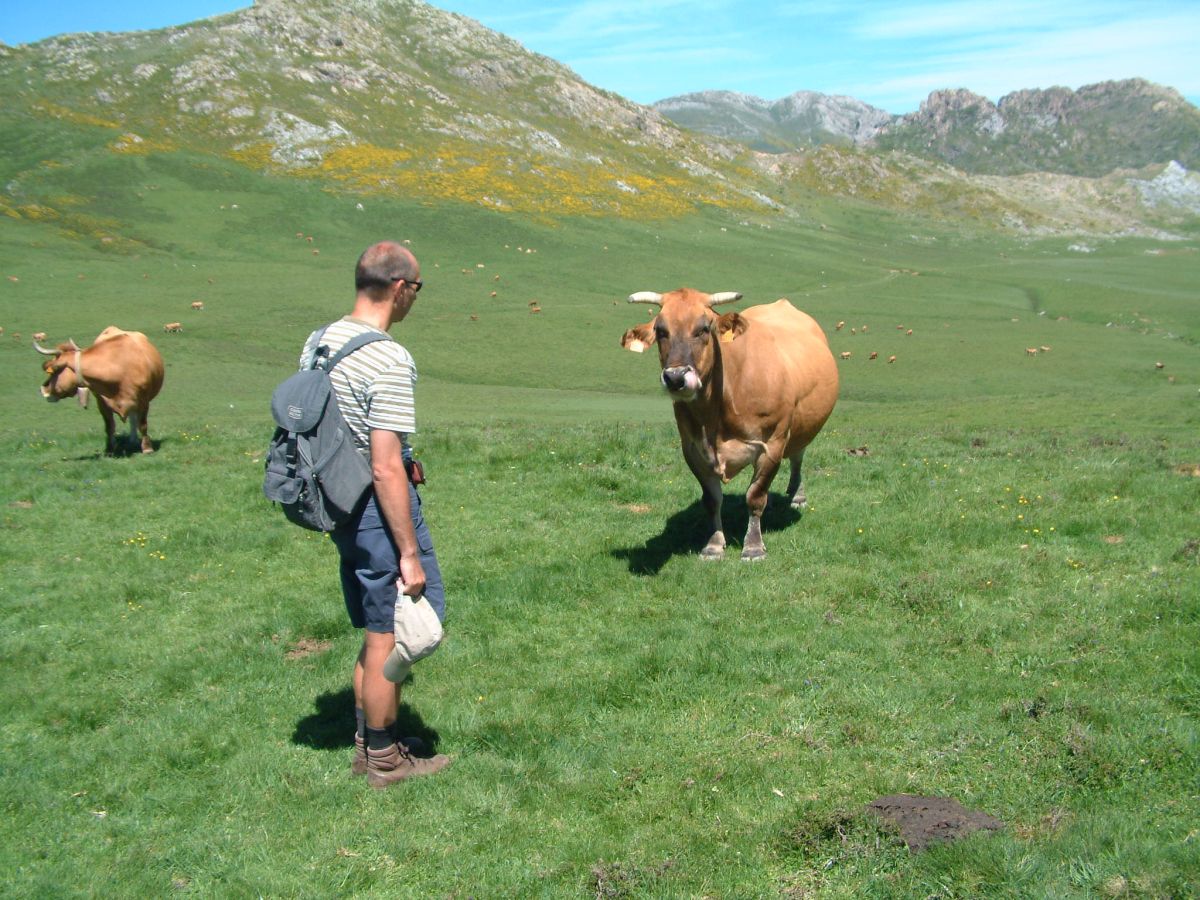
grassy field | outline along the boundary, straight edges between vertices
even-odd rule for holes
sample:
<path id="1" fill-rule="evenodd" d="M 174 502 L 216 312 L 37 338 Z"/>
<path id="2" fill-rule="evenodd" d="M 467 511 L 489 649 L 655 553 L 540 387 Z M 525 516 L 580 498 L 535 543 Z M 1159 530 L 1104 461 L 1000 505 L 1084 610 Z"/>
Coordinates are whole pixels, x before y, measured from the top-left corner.
<path id="1" fill-rule="evenodd" d="M 1200 892 L 1197 611 L 1200 606 L 1200 255 L 1188 243 L 1027 241 L 944 231 L 858 207 L 815 204 L 807 221 L 531 222 L 474 210 L 337 195 L 191 160 L 146 156 L 103 171 L 58 172 L 52 188 L 79 199 L 72 223 L 0 217 L 0 483 L 2 799 L 0 887 L 7 896 L 800 897 L 1186 897 Z M 289 526 L 259 493 L 270 396 L 311 328 L 345 311 L 356 253 L 381 236 L 411 240 L 428 281 L 412 319 L 396 329 L 420 366 L 418 451 L 430 471 L 424 499 L 449 586 L 448 641 L 407 687 L 404 725 L 457 759 L 446 775 L 378 793 L 349 777 L 351 705 L 347 676 L 358 641 L 344 617 L 329 542 Z M 767 560 L 741 564 L 745 475 L 727 487 L 728 559 L 702 564 L 699 491 L 683 464 L 652 359 L 622 352 L 618 337 L 647 313 L 623 302 L 631 291 L 681 286 L 745 292 L 748 303 L 787 296 L 823 322 L 842 361 L 843 400 L 808 456 L 809 511 L 792 515 L 777 490 L 766 517 Z M 104 459 L 98 414 L 40 400 L 32 331 L 87 341 L 108 324 L 147 331 L 168 360 L 166 387 L 150 411 L 154 456 Z M 1004 821 L 1004 830 L 914 854 L 862 808 L 895 792 L 949 796 Z"/>

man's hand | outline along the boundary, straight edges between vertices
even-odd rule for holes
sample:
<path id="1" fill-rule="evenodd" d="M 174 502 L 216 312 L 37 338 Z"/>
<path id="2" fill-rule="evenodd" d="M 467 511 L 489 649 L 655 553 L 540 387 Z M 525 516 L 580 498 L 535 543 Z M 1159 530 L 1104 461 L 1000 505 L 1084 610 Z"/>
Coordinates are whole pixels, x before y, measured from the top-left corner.
<path id="1" fill-rule="evenodd" d="M 400 582 L 398 586 L 399 592 L 414 598 L 420 597 L 424 592 L 426 581 L 426 577 L 419 557 L 415 556 L 407 557 L 403 555 L 400 559 Z"/>

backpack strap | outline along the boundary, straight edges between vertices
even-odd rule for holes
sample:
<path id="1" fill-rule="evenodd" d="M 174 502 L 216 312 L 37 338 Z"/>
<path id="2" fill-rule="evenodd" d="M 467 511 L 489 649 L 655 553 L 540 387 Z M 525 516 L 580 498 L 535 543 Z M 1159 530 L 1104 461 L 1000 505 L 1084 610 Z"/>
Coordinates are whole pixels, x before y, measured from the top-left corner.
<path id="1" fill-rule="evenodd" d="M 288 479 L 295 479 L 298 467 L 297 464 L 298 457 L 297 448 L 298 443 L 296 433 L 289 431 L 287 434 L 287 441 L 285 449 L 286 474 Z"/>
<path id="2" fill-rule="evenodd" d="M 381 332 L 366 332 L 351 338 L 329 362 L 325 368 L 326 372 L 330 372 L 346 357 L 361 347 L 374 342 L 383 340 L 392 341 L 391 336 Z"/>
<path id="3" fill-rule="evenodd" d="M 348 355 L 365 345 L 380 340 L 395 340 L 389 335 L 378 332 L 368 332 L 357 335 L 346 342 L 337 354 L 330 358 L 328 347 L 322 343 L 324 335 L 330 326 L 326 326 L 318 333 L 314 342 L 312 354 L 303 369 L 323 369 L 327 374 Z"/>

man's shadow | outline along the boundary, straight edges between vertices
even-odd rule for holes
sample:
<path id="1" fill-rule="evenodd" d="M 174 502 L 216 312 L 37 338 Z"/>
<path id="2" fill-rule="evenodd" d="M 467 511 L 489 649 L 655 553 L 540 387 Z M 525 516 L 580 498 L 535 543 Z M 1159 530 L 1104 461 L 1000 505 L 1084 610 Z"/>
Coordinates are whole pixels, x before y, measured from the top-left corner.
<path id="1" fill-rule="evenodd" d="M 325 750 L 339 750 L 354 747 L 355 722 L 353 689 L 346 688 L 339 691 L 326 693 L 315 698 L 316 711 L 298 722 L 292 737 L 293 743 Z M 430 753 L 434 752 L 440 739 L 438 732 L 427 725 L 418 713 L 402 702 L 398 712 L 396 735 L 400 737 L 419 737 Z"/>
<path id="2" fill-rule="evenodd" d="M 668 518 L 661 533 L 640 546 L 615 549 L 612 556 L 628 561 L 630 574 L 641 575 L 653 575 L 658 573 L 673 556 L 699 554 L 708 536 L 709 519 L 701 500 L 698 499 L 689 506 Z M 733 557 L 741 552 L 741 541 L 749 522 L 749 513 L 744 494 L 725 494 L 722 506 L 722 519 L 727 542 L 726 557 Z M 794 524 L 802 518 L 801 511 L 791 506 L 789 497 L 783 494 L 771 493 L 761 522 L 764 534 L 781 530 Z"/>

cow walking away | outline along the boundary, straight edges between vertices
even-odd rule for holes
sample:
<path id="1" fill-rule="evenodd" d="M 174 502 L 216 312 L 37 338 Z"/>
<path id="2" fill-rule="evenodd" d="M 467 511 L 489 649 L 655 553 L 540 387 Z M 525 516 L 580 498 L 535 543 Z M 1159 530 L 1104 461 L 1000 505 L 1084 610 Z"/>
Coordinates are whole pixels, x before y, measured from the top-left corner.
<path id="1" fill-rule="evenodd" d="M 838 370 L 826 338 L 816 321 L 784 300 L 721 315 L 712 307 L 743 298 L 739 292 L 709 294 L 683 287 L 670 293 L 641 292 L 630 295 L 629 302 L 659 305 L 655 318 L 624 333 L 621 344 L 636 353 L 656 342 L 662 367 L 661 381 L 671 398 L 685 460 L 702 487 L 704 506 L 710 518 L 710 536 L 700 555 L 706 559 L 722 559 L 726 544 L 721 517 L 722 485 L 750 465 L 754 474 L 745 498 L 750 515 L 741 556 L 748 561 L 766 556 L 760 523 L 771 483 L 785 458 L 791 465 L 788 493 L 793 507 L 802 509 L 807 502 L 802 481 L 802 462 L 806 448 L 822 428 L 834 408 L 838 392 Z"/>
<path id="2" fill-rule="evenodd" d="M 42 395 L 51 402 L 76 395 L 81 406 L 87 407 L 89 393 L 94 393 L 105 424 L 107 453 L 114 454 L 120 447 L 115 432 L 114 414 L 130 424 L 129 439 L 131 443 L 140 441 L 141 453 L 152 453 L 154 448 L 148 436 L 148 406 L 161 390 L 164 377 L 164 363 L 158 351 L 142 333 L 126 331 L 109 325 L 89 348 L 81 348 L 72 340 L 58 345 L 56 349 L 46 349 L 35 341 L 34 348 L 47 357 L 42 368 L 48 377 L 41 388 Z"/>

